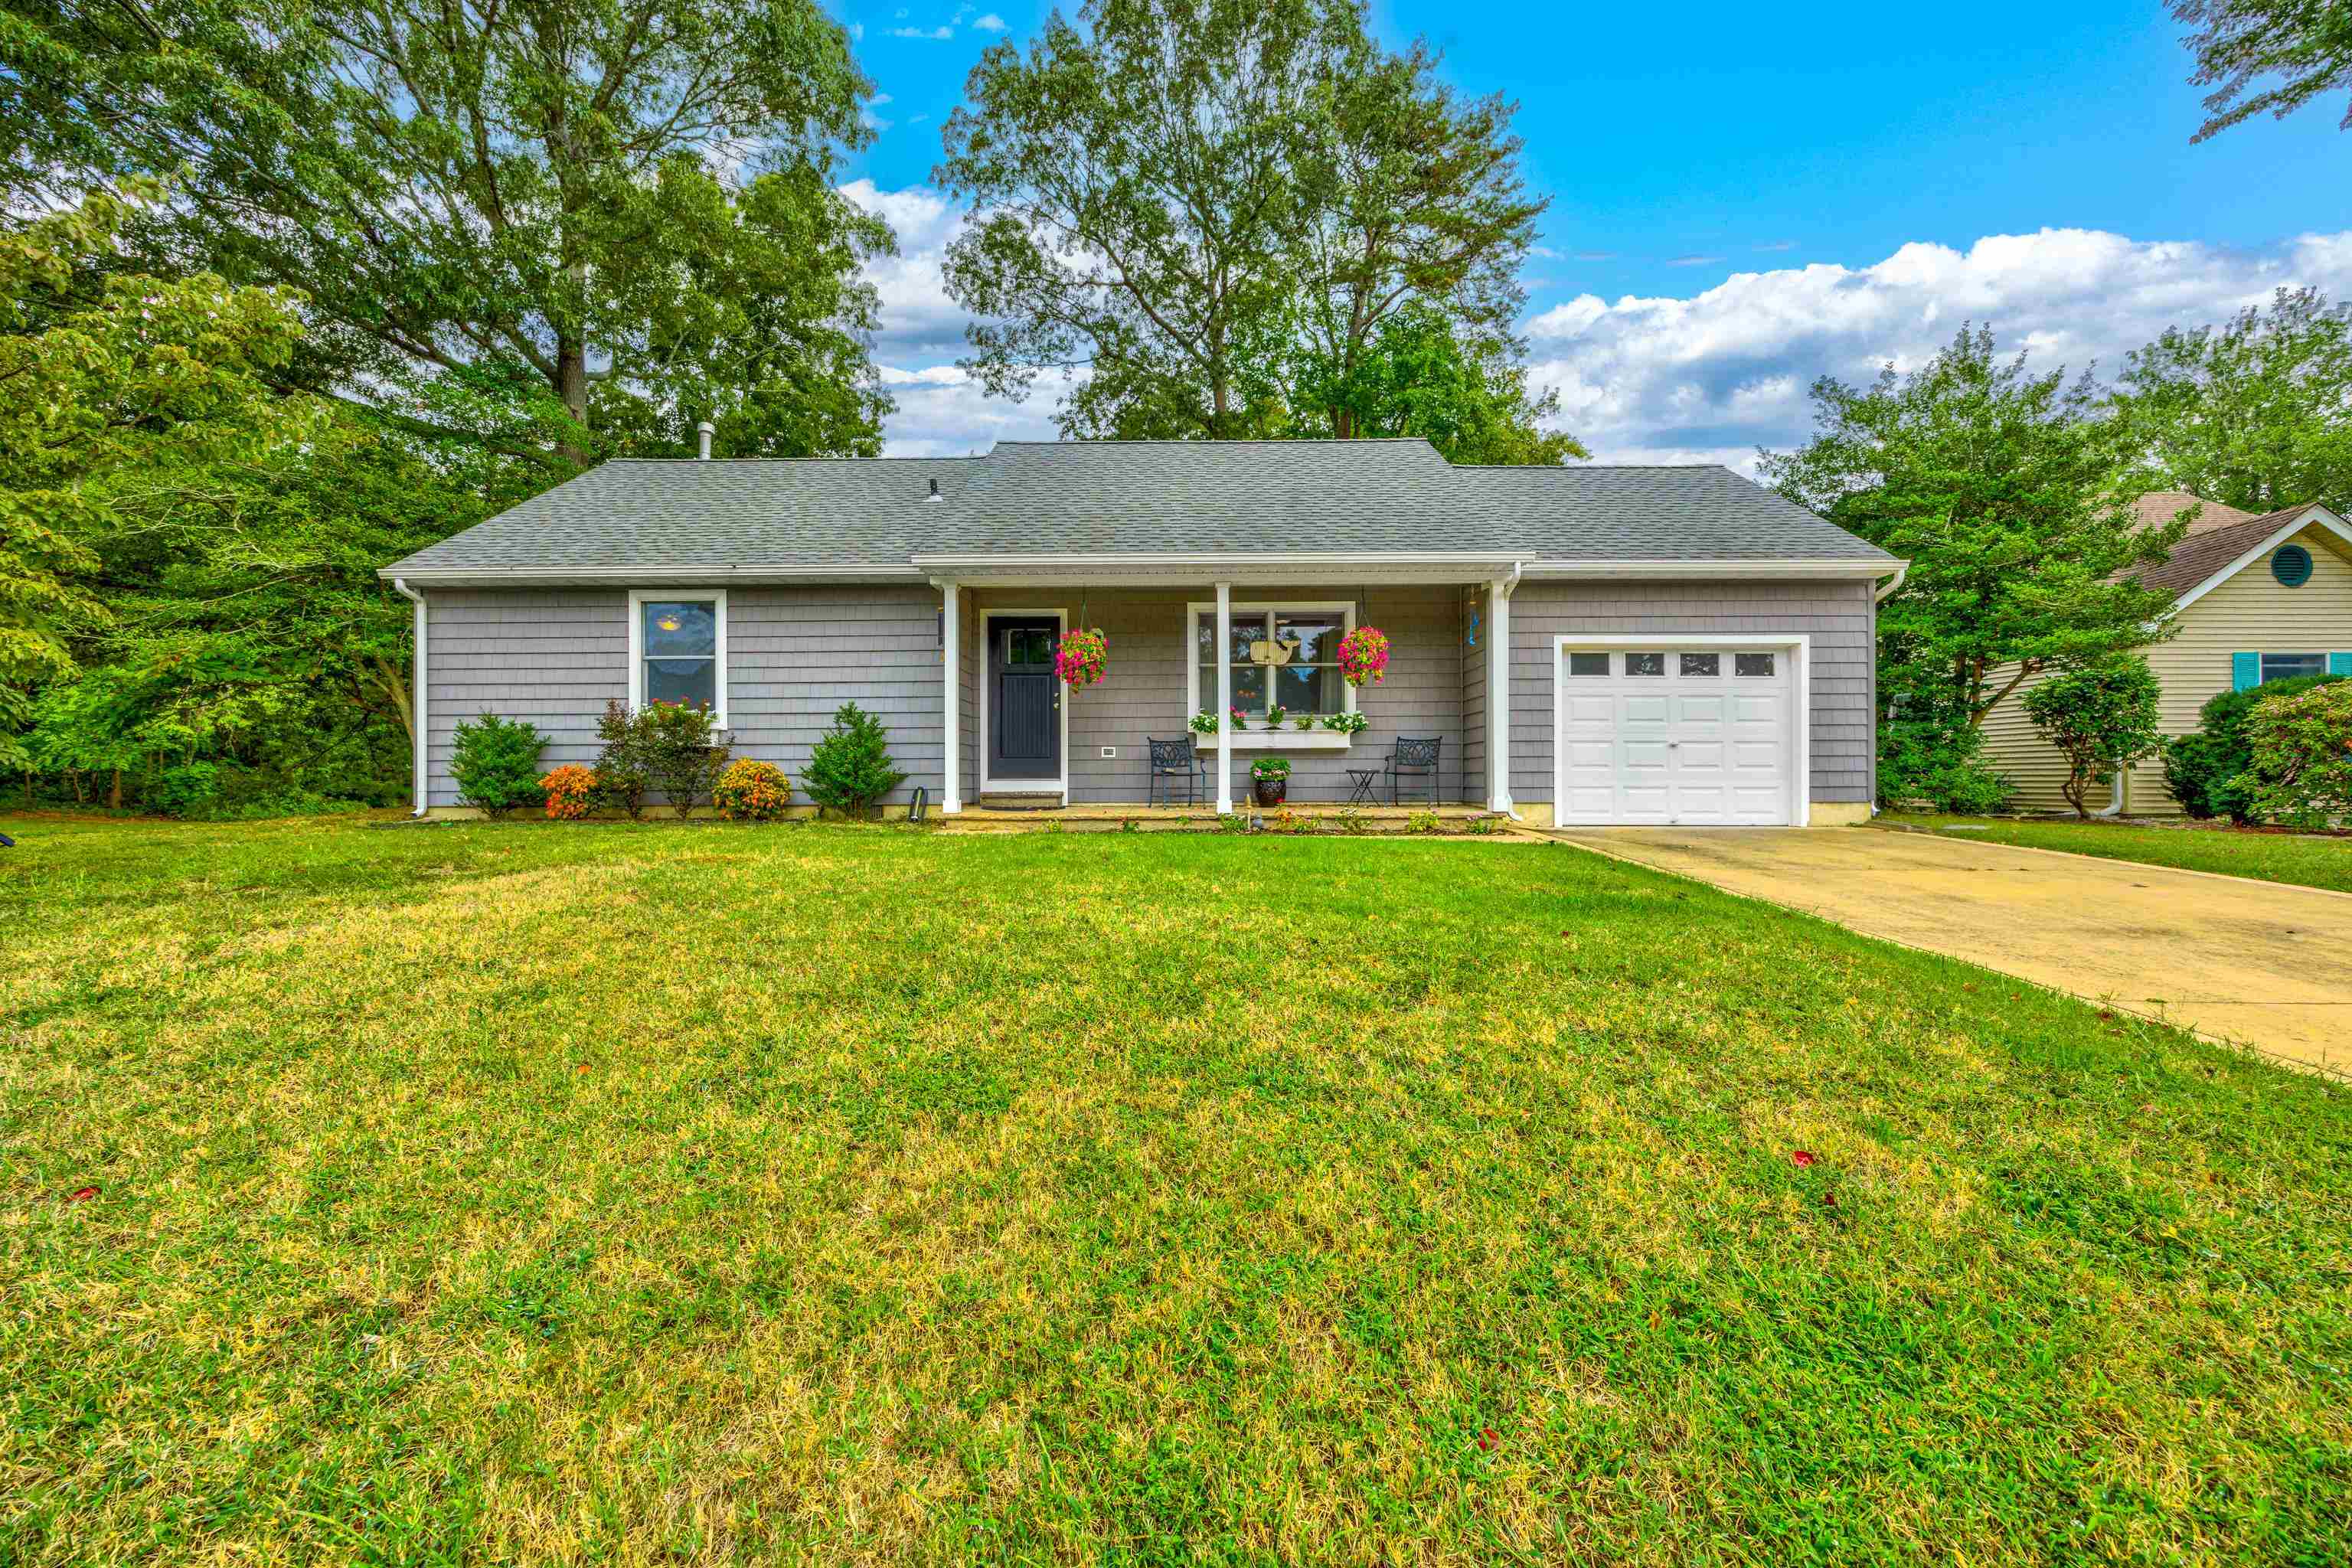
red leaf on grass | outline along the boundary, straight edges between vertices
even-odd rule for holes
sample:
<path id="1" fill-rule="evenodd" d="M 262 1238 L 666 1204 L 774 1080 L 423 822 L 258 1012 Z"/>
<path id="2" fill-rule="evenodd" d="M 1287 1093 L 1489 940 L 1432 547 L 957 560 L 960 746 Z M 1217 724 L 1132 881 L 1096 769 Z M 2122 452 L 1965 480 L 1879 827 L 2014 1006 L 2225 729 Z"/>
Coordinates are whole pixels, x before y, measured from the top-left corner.
<path id="1" fill-rule="evenodd" d="M 1817 1163 L 1817 1156 L 1810 1151 L 1800 1149 L 1792 1151 L 1791 1157 L 1794 1163 L 1801 1168 L 1810 1167 Z"/>
<path id="2" fill-rule="evenodd" d="M 1835 1209 L 1838 1205 L 1837 1198 L 1833 1191 L 1824 1191 L 1820 1197 L 1820 1205 L 1828 1209 Z"/>
<path id="3" fill-rule="evenodd" d="M 68 1202 L 82 1202 L 93 1199 L 99 1195 L 100 1188 L 91 1184 L 77 1190 L 68 1196 Z"/>
<path id="4" fill-rule="evenodd" d="M 1481 1428 L 1478 1439 L 1478 1446 L 1482 1450 L 1490 1452 L 1495 1450 L 1499 1445 L 1499 1434 L 1491 1427 Z"/>

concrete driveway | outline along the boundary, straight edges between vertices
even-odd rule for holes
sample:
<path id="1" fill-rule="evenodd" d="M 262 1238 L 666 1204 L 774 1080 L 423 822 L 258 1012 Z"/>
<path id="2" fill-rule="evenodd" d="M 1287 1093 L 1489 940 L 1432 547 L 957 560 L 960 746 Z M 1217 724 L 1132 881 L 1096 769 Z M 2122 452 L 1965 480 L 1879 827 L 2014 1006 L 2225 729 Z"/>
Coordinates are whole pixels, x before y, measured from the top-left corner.
<path id="1" fill-rule="evenodd" d="M 1810 911 L 1864 933 L 1976 963 L 2122 1009 L 2155 1016 L 2294 1061 L 2352 1073 L 2352 895 L 2116 861 L 1879 829 L 1560 830 L 1554 837 L 1710 883 L 1726 890 Z"/>

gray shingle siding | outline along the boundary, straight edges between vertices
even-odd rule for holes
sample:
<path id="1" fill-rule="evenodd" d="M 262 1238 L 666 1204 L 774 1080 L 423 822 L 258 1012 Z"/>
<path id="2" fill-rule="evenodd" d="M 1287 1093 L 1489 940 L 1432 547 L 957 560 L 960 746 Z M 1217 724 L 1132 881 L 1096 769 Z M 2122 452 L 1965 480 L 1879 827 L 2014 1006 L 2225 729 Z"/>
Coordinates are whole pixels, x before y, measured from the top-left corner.
<path id="1" fill-rule="evenodd" d="M 1671 637 L 1675 634 L 1803 634 L 1811 637 L 1811 798 L 1817 803 L 1856 803 L 1873 799 L 1874 655 L 1874 607 L 1871 583 L 1723 580 L 1711 582 L 1522 583 L 1512 603 L 1511 788 L 1517 803 L 1549 803 L 1553 800 L 1556 641 L 1562 635 Z"/>
<path id="2" fill-rule="evenodd" d="M 729 715 L 735 754 L 775 763 L 796 778 L 838 704 L 852 700 L 884 719 L 897 762 L 910 778 L 890 799 L 902 803 L 917 784 L 940 794 L 943 753 L 937 594 L 915 584 L 803 587 L 737 587 L 729 592 Z M 459 805 L 448 768 L 457 723 L 485 713 L 530 721 L 551 738 L 542 763 L 593 763 L 599 750 L 594 730 L 608 700 L 628 696 L 626 590 L 428 590 L 428 805 Z"/>

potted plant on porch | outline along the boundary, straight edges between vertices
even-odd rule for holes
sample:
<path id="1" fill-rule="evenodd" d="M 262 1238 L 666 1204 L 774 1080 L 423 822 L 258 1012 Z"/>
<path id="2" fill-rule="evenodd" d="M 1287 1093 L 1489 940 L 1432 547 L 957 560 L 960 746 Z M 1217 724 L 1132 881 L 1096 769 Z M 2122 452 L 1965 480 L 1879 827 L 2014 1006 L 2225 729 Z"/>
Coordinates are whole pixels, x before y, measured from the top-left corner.
<path id="1" fill-rule="evenodd" d="M 1283 805 L 1286 797 L 1286 782 L 1293 767 L 1288 759 L 1277 756 L 1265 756 L 1253 761 L 1250 770 L 1255 803 L 1262 807 Z"/>

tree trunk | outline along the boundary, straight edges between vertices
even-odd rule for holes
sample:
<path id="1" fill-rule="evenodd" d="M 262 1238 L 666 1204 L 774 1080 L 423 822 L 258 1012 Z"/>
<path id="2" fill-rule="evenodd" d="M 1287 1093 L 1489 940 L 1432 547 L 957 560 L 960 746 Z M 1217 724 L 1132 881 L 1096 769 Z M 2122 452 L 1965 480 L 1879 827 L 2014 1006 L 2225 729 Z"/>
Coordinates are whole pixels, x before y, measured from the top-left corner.
<path id="1" fill-rule="evenodd" d="M 109 809 L 121 810 L 122 804 L 122 771 L 119 766 L 111 770 L 108 802 Z"/>
<path id="2" fill-rule="evenodd" d="M 586 351 L 584 342 L 566 333 L 559 337 L 557 348 L 558 377 L 556 390 L 572 421 L 583 433 L 587 426 L 588 377 L 585 363 Z M 559 444 L 559 450 L 568 462 L 585 467 L 589 456 L 583 441 L 569 437 Z"/>
<path id="3" fill-rule="evenodd" d="M 371 682 L 383 695 L 401 723 L 413 750 L 415 741 L 413 700 L 408 684 L 397 667 L 385 658 L 370 661 L 368 668 Z"/>

